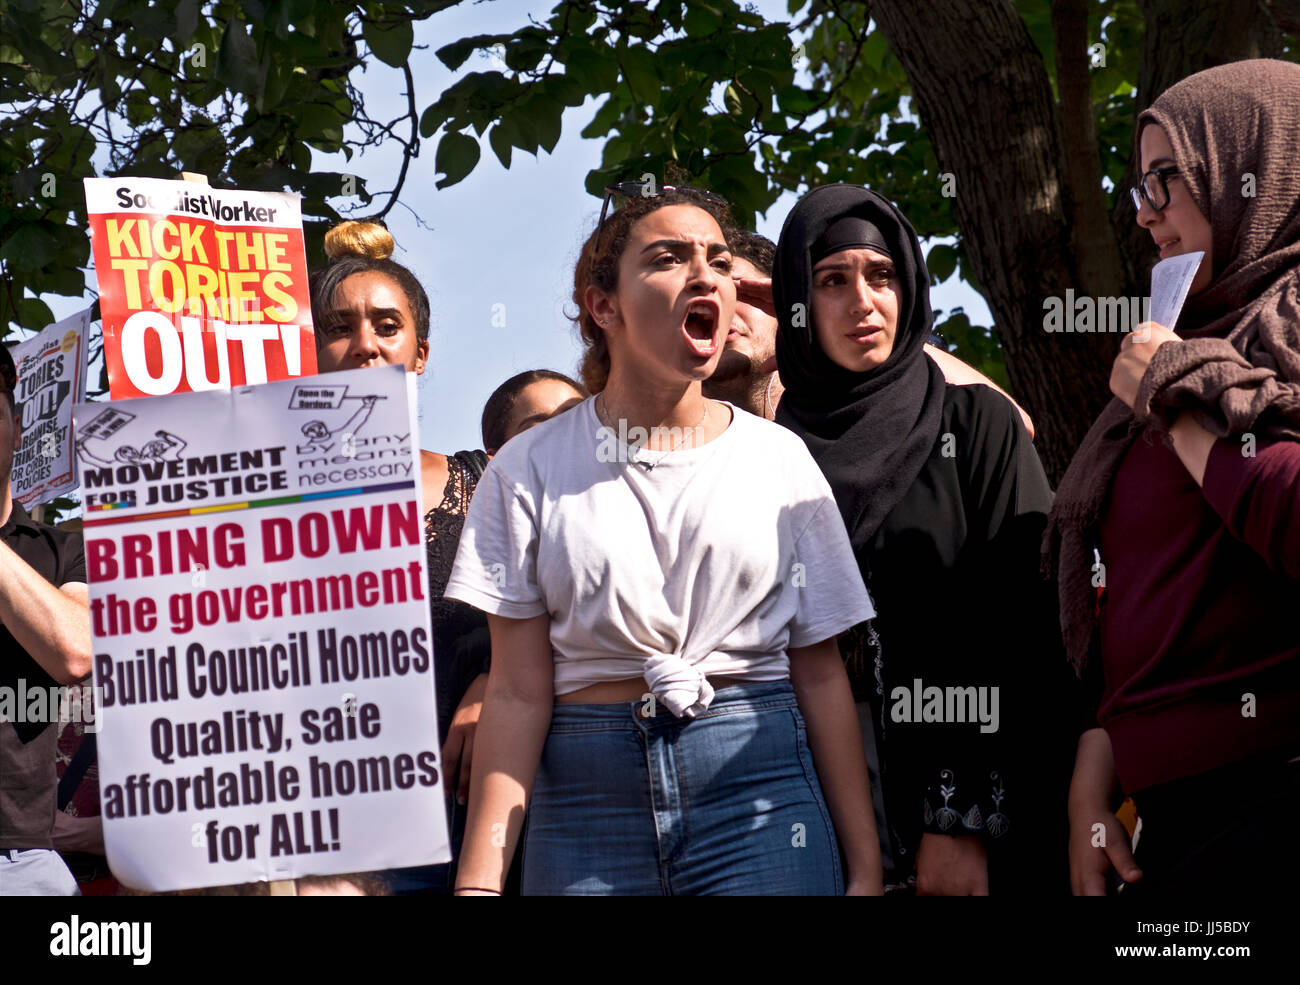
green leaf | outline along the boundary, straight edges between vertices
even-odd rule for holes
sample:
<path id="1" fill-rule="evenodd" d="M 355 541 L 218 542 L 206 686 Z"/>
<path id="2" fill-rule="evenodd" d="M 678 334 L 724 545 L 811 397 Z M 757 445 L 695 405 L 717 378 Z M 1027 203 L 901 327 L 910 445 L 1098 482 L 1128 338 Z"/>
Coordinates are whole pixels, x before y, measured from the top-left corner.
<path id="1" fill-rule="evenodd" d="M 882 31 L 878 28 L 871 32 L 865 40 L 860 58 L 863 62 L 875 71 L 879 71 L 888 52 L 886 40 Z"/>
<path id="2" fill-rule="evenodd" d="M 294 168 L 307 174 L 311 169 L 312 157 L 310 148 L 305 143 L 298 141 L 293 141 L 289 147 L 290 158 L 293 163 Z"/>
<path id="3" fill-rule="evenodd" d="M 21 326 L 31 330 L 39 330 L 54 322 L 54 317 L 48 306 L 42 301 L 36 298 L 24 298 L 18 304 L 18 318 Z"/>
<path id="4" fill-rule="evenodd" d="M 651 103 L 658 98 L 660 91 L 660 82 L 655 63 L 654 57 L 648 49 L 642 46 L 630 46 L 621 53 L 621 64 L 623 79 L 629 87 L 633 98 L 645 105 Z"/>
<path id="5" fill-rule="evenodd" d="M 790 116 L 800 116 L 810 111 L 816 105 L 816 100 L 810 92 L 796 86 L 787 86 L 778 91 L 777 96 L 778 105 L 781 111 Z"/>
<path id="6" fill-rule="evenodd" d="M 253 94 L 258 86 L 259 69 L 255 43 L 249 35 L 245 24 L 236 17 L 232 17 L 226 27 L 218 54 L 216 77 L 237 91 L 246 94 Z"/>
<path id="7" fill-rule="evenodd" d="M 432 137 L 451 115 L 451 111 L 445 104 L 446 100 L 440 100 L 425 109 L 420 117 L 419 128 L 421 136 L 426 138 Z"/>
<path id="8" fill-rule="evenodd" d="M 363 26 L 363 37 L 373 53 L 383 62 L 394 67 L 401 67 L 405 65 L 412 48 L 414 36 L 412 23 L 408 20 L 402 20 L 391 26 L 382 26 L 374 21 L 366 20 Z"/>
<path id="9" fill-rule="evenodd" d="M 547 76 L 543 83 L 549 95 L 569 107 L 577 107 L 583 105 L 587 96 L 587 90 L 569 75 L 552 73 Z"/>
<path id="10" fill-rule="evenodd" d="M 30 64 L 37 72 L 51 76 L 55 76 L 76 66 L 72 59 L 50 47 L 38 34 L 31 29 L 32 25 L 24 19 L 15 20 L 6 18 L 5 26 L 5 36 L 7 41 L 12 30 L 12 43 L 21 51 L 23 63 Z"/>
<path id="11" fill-rule="evenodd" d="M 176 39 L 183 43 L 188 41 L 197 28 L 199 15 L 199 0 L 180 0 L 176 5 L 175 15 L 176 19 Z"/>
<path id="12" fill-rule="evenodd" d="M 588 126 L 582 130 L 580 135 L 586 139 L 595 139 L 605 135 L 615 128 L 623 113 L 626 106 L 626 102 L 617 95 L 612 94 L 597 110 Z"/>
<path id="13" fill-rule="evenodd" d="M 56 238 L 39 223 L 24 223 L 11 235 L 7 235 L 7 241 L 0 251 L 0 258 L 8 262 L 15 271 L 24 272 L 39 270 L 47 264 L 56 256 L 58 250 Z"/>
<path id="14" fill-rule="evenodd" d="M 498 35 L 479 35 L 468 38 L 464 38 L 443 47 L 435 52 L 436 56 L 450 70 L 455 71 L 466 61 L 475 50 L 482 48 L 487 48 L 493 44 L 506 40 L 508 36 Z"/>
<path id="15" fill-rule="evenodd" d="M 312 143 L 337 144 L 342 142 L 344 118 L 331 106 L 319 104 L 307 104 L 302 107 L 298 117 L 297 134 L 301 139 Z"/>
<path id="16" fill-rule="evenodd" d="M 688 36 L 696 37 L 714 33 L 722 26 L 722 15 L 717 9 L 696 0 L 688 5 L 684 19 L 684 29 Z"/>
<path id="17" fill-rule="evenodd" d="M 926 264 L 930 274 L 932 284 L 937 285 L 947 280 L 957 268 L 958 252 L 953 246 L 946 244 L 938 244 L 932 248 L 926 259 Z"/>
<path id="18" fill-rule="evenodd" d="M 742 115 L 743 110 L 740 93 L 733 84 L 727 86 L 724 96 L 724 102 L 727 112 L 733 115 Z"/>
<path id="19" fill-rule="evenodd" d="M 508 117 L 494 125 L 489 134 L 490 145 L 504 168 L 508 169 L 510 166 L 514 142 L 513 135 L 517 130 Z"/>
<path id="20" fill-rule="evenodd" d="M 596 94 L 610 91 L 617 85 L 619 74 L 618 67 L 608 49 L 602 52 L 584 48 L 572 51 L 565 60 L 565 71 L 588 93 Z"/>
<path id="21" fill-rule="evenodd" d="M 466 134 L 454 132 L 445 134 L 439 143 L 435 158 L 435 171 L 445 176 L 436 183 L 436 188 L 441 189 L 457 183 L 462 180 L 473 170 L 479 159 L 481 152 L 478 141 Z"/>
<path id="22" fill-rule="evenodd" d="M 552 153 L 561 135 L 562 123 L 563 105 L 555 100 L 535 98 L 529 103 L 529 111 L 535 114 L 539 144 L 548 154 Z"/>
<path id="23" fill-rule="evenodd" d="M 508 66 L 518 71 L 533 71 L 551 50 L 550 39 L 544 30 L 530 27 L 522 30 L 515 35 L 506 50 L 505 60 Z"/>

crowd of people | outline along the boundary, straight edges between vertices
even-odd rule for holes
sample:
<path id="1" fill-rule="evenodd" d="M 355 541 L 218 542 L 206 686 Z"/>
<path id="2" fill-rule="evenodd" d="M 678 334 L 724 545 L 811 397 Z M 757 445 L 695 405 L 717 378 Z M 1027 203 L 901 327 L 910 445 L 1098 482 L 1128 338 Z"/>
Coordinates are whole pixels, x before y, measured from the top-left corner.
<path id="1" fill-rule="evenodd" d="M 1278 822 L 1300 803 L 1300 634 L 1291 615 L 1300 576 L 1300 66 L 1260 59 L 1203 71 L 1166 90 L 1138 120 L 1137 218 L 1163 256 L 1205 252 L 1179 323 L 1126 337 L 1110 378 L 1111 400 L 1054 492 L 1033 447 L 1033 421 L 992 382 L 933 343 L 928 271 L 914 228 L 892 202 L 858 185 L 813 187 L 788 214 L 777 243 L 732 226 L 726 203 L 710 192 L 677 185 L 612 189 L 575 265 L 572 301 L 582 350 L 577 379 L 541 368 L 505 380 L 482 411 L 482 451 L 420 452 L 437 708 L 454 862 L 378 874 L 375 891 L 469 895 L 919 894 L 1021 896 L 1251 892 L 1300 871 L 1300 850 Z M 18 440 L 12 359 L 0 348 L 1 682 L 75 683 L 91 669 L 81 538 L 34 522 L 8 492 L 9 463 Z M 430 301 L 380 223 L 347 221 L 331 230 L 311 287 L 319 373 L 395 364 L 423 374 L 429 358 Z M 0 723 L 0 892 L 54 894 L 77 891 L 56 852 L 55 729 Z M 1136 846 L 1115 811 L 1128 796 L 1142 822 Z M 334 879 L 366 892 L 371 876 Z"/>

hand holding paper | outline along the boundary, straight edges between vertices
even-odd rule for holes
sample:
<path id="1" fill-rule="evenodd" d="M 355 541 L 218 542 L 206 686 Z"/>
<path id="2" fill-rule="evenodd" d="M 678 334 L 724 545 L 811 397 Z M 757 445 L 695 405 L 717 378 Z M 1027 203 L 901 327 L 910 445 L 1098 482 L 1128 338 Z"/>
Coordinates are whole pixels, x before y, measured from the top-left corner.
<path id="1" fill-rule="evenodd" d="M 1156 264 L 1152 272 L 1150 320 L 1142 323 L 1124 339 L 1110 375 L 1110 388 L 1131 410 L 1134 406 L 1142 378 L 1156 350 L 1164 343 L 1183 341 L 1171 328 L 1176 324 L 1192 281 L 1204 256 L 1202 251 L 1170 257 Z"/>

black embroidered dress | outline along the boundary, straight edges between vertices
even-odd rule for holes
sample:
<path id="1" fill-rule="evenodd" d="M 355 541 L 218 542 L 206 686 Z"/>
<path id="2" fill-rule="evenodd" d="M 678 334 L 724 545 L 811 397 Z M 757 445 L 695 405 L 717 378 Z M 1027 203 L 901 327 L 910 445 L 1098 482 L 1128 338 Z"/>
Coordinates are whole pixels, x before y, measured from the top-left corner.
<path id="1" fill-rule="evenodd" d="M 986 386 L 946 387 L 939 438 L 918 477 L 879 529 L 869 555 L 858 557 L 879 616 L 840 638 L 856 701 L 870 701 L 883 765 L 883 784 L 898 882 L 908 879 L 922 833 L 981 837 L 990 853 L 990 891 L 1065 888 L 1065 799 L 1073 750 L 1072 677 L 1060 648 L 1054 585 L 1037 577 L 1038 544 L 1053 499 L 1043 469 L 1011 403 Z M 939 706 L 928 688 L 939 688 L 943 697 Z"/>

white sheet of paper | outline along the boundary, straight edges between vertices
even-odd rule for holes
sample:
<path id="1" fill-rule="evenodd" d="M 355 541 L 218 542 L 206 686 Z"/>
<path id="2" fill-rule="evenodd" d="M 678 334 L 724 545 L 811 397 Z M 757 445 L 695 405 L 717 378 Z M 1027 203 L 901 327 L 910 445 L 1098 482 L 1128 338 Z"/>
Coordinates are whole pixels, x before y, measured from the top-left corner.
<path id="1" fill-rule="evenodd" d="M 1191 253 L 1169 257 L 1159 262 L 1153 267 L 1151 275 L 1151 293 L 1150 320 L 1173 330 L 1186 298 L 1191 283 L 1204 256 L 1203 250 Z"/>

